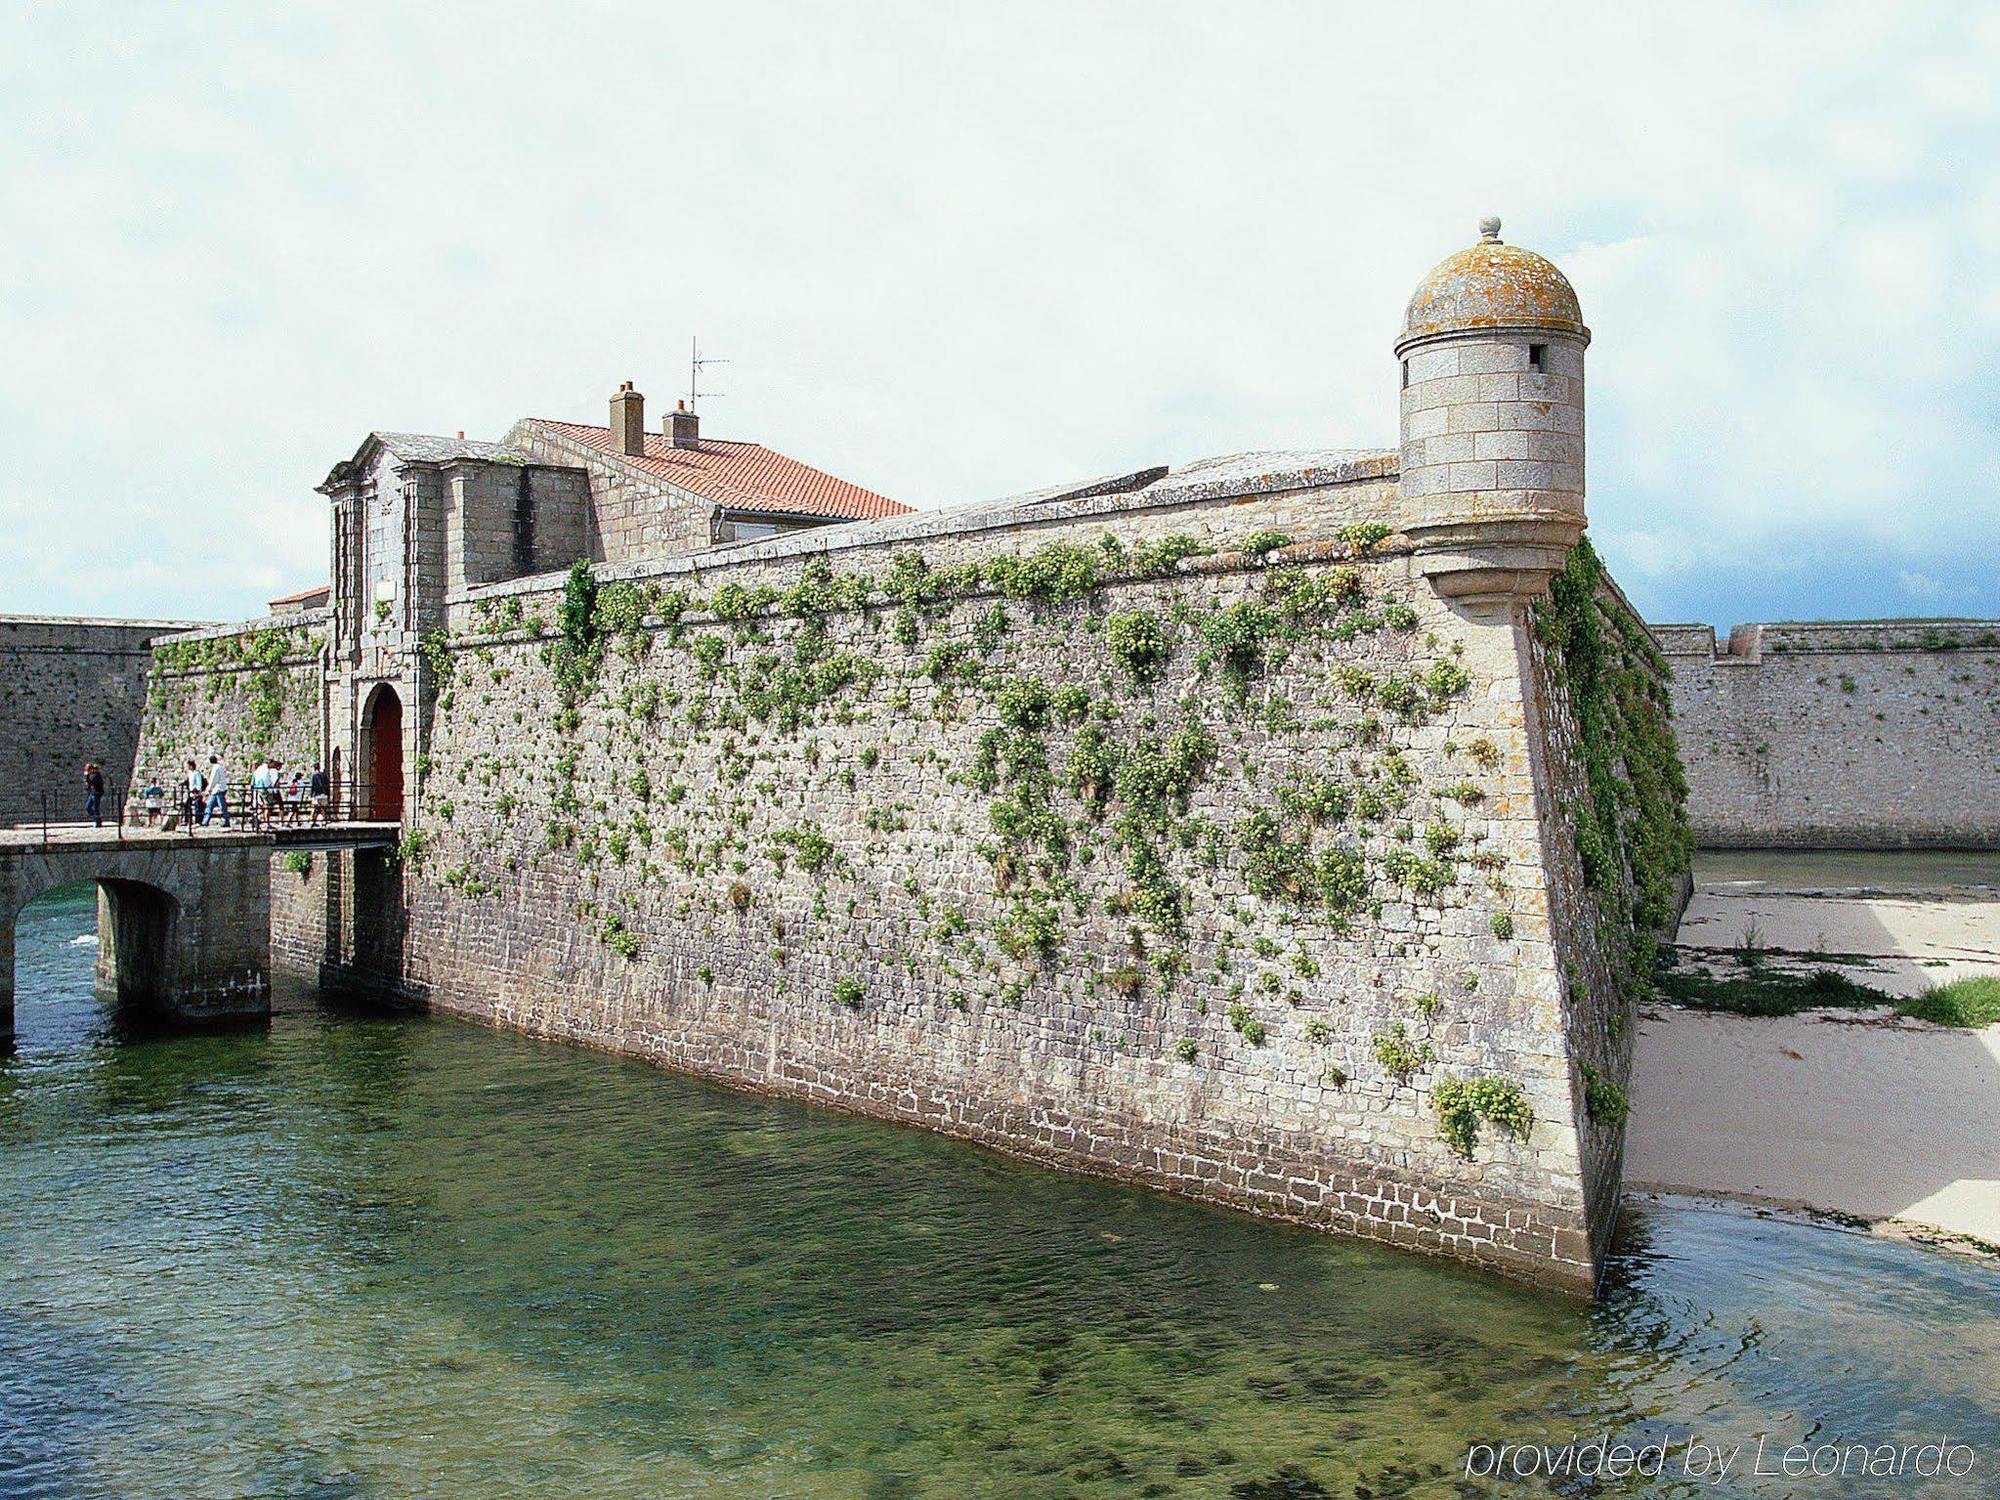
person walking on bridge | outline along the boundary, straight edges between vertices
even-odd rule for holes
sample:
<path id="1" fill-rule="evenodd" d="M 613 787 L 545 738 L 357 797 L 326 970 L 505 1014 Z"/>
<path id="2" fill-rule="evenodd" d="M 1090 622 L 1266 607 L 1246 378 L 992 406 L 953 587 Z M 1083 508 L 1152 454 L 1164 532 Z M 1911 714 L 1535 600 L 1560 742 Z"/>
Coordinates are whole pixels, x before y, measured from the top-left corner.
<path id="1" fill-rule="evenodd" d="M 219 812 L 224 828 L 231 826 L 228 800 L 229 778 L 226 766 L 219 755 L 211 755 L 206 787 L 206 809 L 202 820 L 205 827 L 211 824 Z"/>
<path id="2" fill-rule="evenodd" d="M 85 804 L 85 815 L 91 819 L 95 827 L 102 828 L 102 802 L 105 791 L 105 781 L 100 767 L 94 762 L 85 762 L 84 779 L 86 791 Z"/>
<path id="3" fill-rule="evenodd" d="M 187 762 L 182 799 L 182 825 L 191 837 L 205 807 L 205 781 L 194 758 Z"/>

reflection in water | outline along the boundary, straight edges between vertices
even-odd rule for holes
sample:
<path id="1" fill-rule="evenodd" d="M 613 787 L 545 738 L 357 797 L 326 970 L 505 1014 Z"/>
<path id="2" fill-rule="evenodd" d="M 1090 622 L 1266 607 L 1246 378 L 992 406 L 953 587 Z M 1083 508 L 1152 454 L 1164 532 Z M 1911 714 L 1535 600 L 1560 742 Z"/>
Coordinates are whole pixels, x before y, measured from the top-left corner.
<path id="1" fill-rule="evenodd" d="M 123 1038 L 90 990 L 87 899 L 31 907 L 20 930 L 20 1052 L 0 1069 L 0 1492 L 8 1495 L 407 1494 L 626 1495 L 1419 1495 L 1456 1493 L 1471 1441 L 1558 1442 L 1609 1431 L 1632 1442 L 1852 1436 L 1921 1443 L 1942 1431 L 1977 1446 L 1976 1474 L 1922 1494 L 1989 1494 L 2000 1465 L 2000 1280 L 1987 1267 L 1743 1214 L 1654 1207 L 1634 1215 L 1605 1300 L 1590 1310 L 1447 1267 L 1017 1164 L 925 1134 L 732 1094 L 622 1061 L 445 1021 L 360 1019 L 287 995 L 269 1030 L 190 1038 Z M 1570 1481 L 1564 1493 L 1719 1493 L 1679 1478 L 1622 1488 Z M 1787 1494 L 1788 1481 L 1732 1479 L 1721 1494 Z"/>

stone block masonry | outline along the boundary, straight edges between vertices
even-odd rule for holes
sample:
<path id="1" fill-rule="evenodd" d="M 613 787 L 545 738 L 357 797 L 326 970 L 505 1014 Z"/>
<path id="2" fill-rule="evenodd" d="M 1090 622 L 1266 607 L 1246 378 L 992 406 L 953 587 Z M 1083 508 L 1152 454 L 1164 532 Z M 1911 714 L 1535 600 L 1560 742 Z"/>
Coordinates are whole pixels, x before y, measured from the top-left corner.
<path id="1" fill-rule="evenodd" d="M 150 662 L 149 642 L 156 636 L 192 628 L 189 622 L 0 615 L 0 827 L 38 820 L 46 807 L 51 818 L 72 821 L 83 817 L 83 763 L 98 760 L 109 782 L 124 783 L 134 760 Z"/>
<path id="2" fill-rule="evenodd" d="M 1718 847 L 1896 848 L 2000 848 L 2000 620 L 1828 622 L 1738 626 L 1720 647 L 1710 626 L 1663 625 L 1654 629 L 1673 670 L 1673 698 L 1695 832 L 1701 844 Z"/>
<path id="3" fill-rule="evenodd" d="M 701 568 L 705 608 L 684 599 L 686 565 L 597 580 L 584 634 L 557 632 L 569 604 L 551 579 L 477 592 L 453 605 L 452 667 L 432 719 L 425 784 L 405 875 L 407 930 L 397 979 L 439 1008 L 651 1058 L 688 1072 L 944 1130 L 1003 1150 L 1589 1289 L 1615 1212 L 1617 1132 L 1581 1110 L 1588 1077 L 1622 1078 L 1630 1041 L 1609 1019 L 1624 1006 L 1561 807 L 1583 776 L 1568 719 L 1530 696 L 1561 691 L 1523 608 L 1482 620 L 1440 601 L 1399 554 L 1375 555 L 1386 486 L 1353 483 L 1188 509 L 1104 506 L 1087 524 L 1016 524 L 838 550 L 771 542 L 737 564 Z"/>
<path id="4" fill-rule="evenodd" d="M 288 770 L 318 765 L 326 747 L 324 650 L 328 613 L 324 609 L 274 617 L 235 626 L 205 628 L 159 639 L 145 690 L 145 725 L 130 763 L 134 789 L 157 777 L 171 802 L 191 759 L 205 770 L 211 754 L 220 754 L 233 774 L 237 804 L 246 796 L 249 770 L 258 759 L 275 754 Z"/>
<path id="5" fill-rule="evenodd" d="M 1659 650 L 1583 542 L 1583 316 L 1566 278 L 1488 222 L 1419 284 L 1403 319 L 1401 449 L 1249 454 L 1110 477 L 997 502 L 710 549 L 712 502 L 625 474 L 546 423 L 518 428 L 506 450 L 378 433 L 322 487 L 336 504 L 331 636 L 319 660 L 320 743 L 403 789 L 401 863 L 343 857 L 273 880 L 273 941 L 281 967 L 377 981 L 446 1011 L 619 1051 L 741 1086 L 938 1129 L 1028 1158 L 1480 1264 L 1588 1294 L 1617 1218 L 1633 1003 L 1647 989 L 1653 940 L 1684 898 L 1690 841 Z M 211 737 L 238 723 L 212 707 L 248 690 L 259 733 L 306 733 L 283 675 L 309 659 L 258 637 L 253 659 L 164 661 L 147 746 Z M 590 500 L 571 573 L 518 579 L 566 507 L 465 469 L 448 489 L 419 470 L 522 458 Z"/>
<path id="6" fill-rule="evenodd" d="M 1679 877 L 1626 803 L 1658 809 L 1670 836 L 1680 806 L 1631 731 L 1665 689 L 1648 638 L 1613 587 L 1586 569 L 1557 600 L 1482 608 L 1438 596 L 1394 532 L 1394 465 L 1350 455 L 1275 472 L 1197 469 L 1142 494 L 1058 499 L 771 541 L 692 559 L 504 583 L 456 595 L 434 661 L 403 863 L 337 854 L 270 874 L 273 967 L 323 981 L 372 978 L 443 1010 L 630 1054 L 737 1085 L 938 1129 L 1027 1158 L 1482 1264 L 1587 1293 L 1615 1222 L 1641 895 Z M 308 746 L 315 714 L 307 639 L 209 633 L 165 646 L 144 740 L 162 755 L 230 735 Z"/>

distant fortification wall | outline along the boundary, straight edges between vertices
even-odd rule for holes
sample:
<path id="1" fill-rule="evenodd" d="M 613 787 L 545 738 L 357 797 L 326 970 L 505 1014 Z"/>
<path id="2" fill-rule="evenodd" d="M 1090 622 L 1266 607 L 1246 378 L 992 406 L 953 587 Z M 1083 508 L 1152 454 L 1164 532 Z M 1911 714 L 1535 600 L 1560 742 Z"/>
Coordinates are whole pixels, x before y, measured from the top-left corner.
<path id="1" fill-rule="evenodd" d="M 82 770 L 87 759 L 102 763 L 108 782 L 122 784 L 129 774 L 138 737 L 153 636 L 190 628 L 190 622 L 0 615 L 0 826 L 40 819 L 45 802 L 51 817 L 74 821 L 83 815 Z"/>
<path id="2" fill-rule="evenodd" d="M 1739 626 L 1719 648 L 1713 628 L 1701 625 L 1658 626 L 1653 631 L 1674 671 L 1673 700 L 1696 838 L 1707 846 L 1855 848 L 2000 847 L 2000 621 L 1942 620 L 1905 622 L 1818 622 Z"/>

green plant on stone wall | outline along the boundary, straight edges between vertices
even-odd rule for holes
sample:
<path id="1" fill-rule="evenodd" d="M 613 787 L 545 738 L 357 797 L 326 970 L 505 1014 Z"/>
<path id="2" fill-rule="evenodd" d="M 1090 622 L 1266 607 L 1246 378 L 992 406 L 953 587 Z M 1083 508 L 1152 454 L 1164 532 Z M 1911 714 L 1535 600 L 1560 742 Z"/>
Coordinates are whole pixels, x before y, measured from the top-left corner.
<path id="1" fill-rule="evenodd" d="M 1456 1153 L 1470 1159 L 1477 1141 L 1479 1122 L 1483 1119 L 1510 1133 L 1524 1138 L 1532 1123 L 1532 1110 L 1519 1083 L 1493 1076 L 1470 1079 L 1442 1079 L 1432 1087 L 1431 1104 L 1439 1120 L 1441 1136 Z"/>
<path id="2" fill-rule="evenodd" d="M 1099 583 L 1099 556 L 1088 548 L 1065 543 L 1050 543 L 1028 555 L 995 558 L 985 564 L 985 577 L 1004 597 L 1049 606 L 1063 604 L 1093 592 Z"/>
<path id="3" fill-rule="evenodd" d="M 1202 624 L 1203 639 L 1220 665 L 1225 680 L 1240 702 L 1247 694 L 1249 682 L 1262 668 L 1266 643 L 1278 630 L 1278 616 L 1260 602 L 1240 601 L 1210 615 Z"/>
<path id="4" fill-rule="evenodd" d="M 1687 788 L 1673 736 L 1666 664 L 1642 624 L 1602 602 L 1603 566 L 1587 538 L 1578 544 L 1536 608 L 1536 631 L 1550 648 L 1575 718 L 1587 794 L 1575 811 L 1575 838 L 1586 884 L 1596 896 L 1605 925 L 1602 948 L 1621 993 L 1633 998 L 1649 983 L 1656 938 L 1674 917 L 1694 842 L 1686 811 Z"/>
<path id="5" fill-rule="evenodd" d="M 1138 685 L 1150 684 L 1158 679 L 1170 652 L 1168 637 L 1157 616 L 1148 611 L 1109 614 L 1105 620 L 1106 644 L 1112 658 Z"/>
<path id="6" fill-rule="evenodd" d="M 777 843 L 790 847 L 800 868 L 811 874 L 817 874 L 837 862 L 838 856 L 832 841 L 828 839 L 818 825 L 810 824 L 799 828 L 783 831 L 775 836 Z"/>
<path id="7" fill-rule="evenodd" d="M 1165 576 L 1177 572 L 1181 561 L 1208 553 L 1211 549 L 1197 538 L 1184 534 L 1173 534 L 1154 541 L 1135 543 L 1129 554 L 1132 570 L 1141 576 Z"/>
<path id="8" fill-rule="evenodd" d="M 450 689 L 453 677 L 454 660 L 450 630 L 441 625 L 422 636 L 420 649 L 424 661 L 429 671 L 430 685 L 435 692 L 442 693 Z"/>
<path id="9" fill-rule="evenodd" d="M 865 989 L 860 981 L 850 976 L 843 976 L 835 981 L 831 990 L 831 998 L 837 1003 L 849 1009 L 858 1010 L 865 1001 Z"/>
<path id="10" fill-rule="evenodd" d="M 1377 522 L 1348 524 L 1338 528 L 1336 535 L 1339 541 L 1357 556 L 1367 556 L 1393 532 L 1393 527 Z"/>
<path id="11" fill-rule="evenodd" d="M 1243 1002 L 1235 1002 L 1229 1006 L 1226 1013 L 1230 1025 L 1253 1047 L 1262 1045 L 1266 1038 L 1266 1029 Z"/>
<path id="12" fill-rule="evenodd" d="M 1037 896 L 1025 896 L 1016 900 L 1012 910 L 996 932 L 996 937 L 1003 951 L 1017 960 L 1053 956 L 1059 946 L 1061 921 L 1059 912 L 1054 905 Z"/>
<path id="13" fill-rule="evenodd" d="M 1374 1034 L 1370 1046 L 1376 1060 L 1398 1083 L 1407 1083 L 1412 1075 L 1431 1061 L 1431 1049 L 1428 1043 L 1417 1045 L 1410 1042 L 1403 1022 L 1397 1020 L 1385 1031 Z"/>
<path id="14" fill-rule="evenodd" d="M 639 951 L 638 936 L 625 927 L 621 918 L 615 915 L 604 917 L 600 925 L 598 935 L 606 947 L 623 959 L 630 960 L 635 959 Z"/>
<path id="15" fill-rule="evenodd" d="M 1629 1103 L 1624 1089 L 1586 1063 L 1582 1068 L 1585 1090 L 1586 1111 L 1591 1120 L 1614 1129 L 1624 1124 L 1629 1111 Z"/>
<path id="16" fill-rule="evenodd" d="M 563 599 L 558 612 L 558 636 L 550 646 L 555 679 L 566 705 L 573 705 L 592 690 L 602 658 L 602 641 L 596 621 L 597 582 L 589 562 L 580 560 L 573 565 L 565 581 Z"/>

